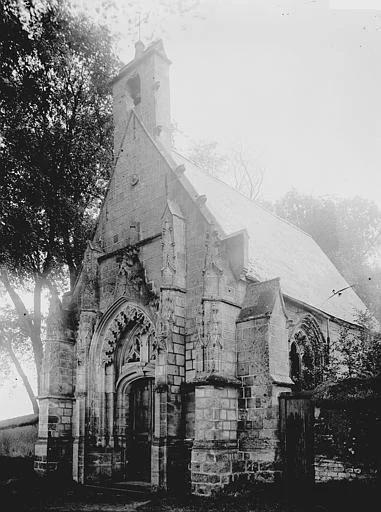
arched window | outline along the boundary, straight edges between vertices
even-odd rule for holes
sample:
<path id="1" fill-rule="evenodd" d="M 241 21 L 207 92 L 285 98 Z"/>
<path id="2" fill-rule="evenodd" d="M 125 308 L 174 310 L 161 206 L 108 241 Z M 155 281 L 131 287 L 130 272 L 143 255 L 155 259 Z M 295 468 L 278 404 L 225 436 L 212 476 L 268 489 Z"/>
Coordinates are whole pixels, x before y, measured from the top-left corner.
<path id="1" fill-rule="evenodd" d="M 323 373 L 325 360 L 324 355 L 326 353 L 325 340 L 316 321 L 312 316 L 308 315 L 298 324 L 290 339 L 290 376 L 298 390 L 312 390 L 323 381 Z"/>
<path id="2" fill-rule="evenodd" d="M 139 104 L 141 101 L 141 85 L 140 76 L 137 74 L 127 80 L 127 89 L 129 94 L 132 99 L 135 106 Z"/>

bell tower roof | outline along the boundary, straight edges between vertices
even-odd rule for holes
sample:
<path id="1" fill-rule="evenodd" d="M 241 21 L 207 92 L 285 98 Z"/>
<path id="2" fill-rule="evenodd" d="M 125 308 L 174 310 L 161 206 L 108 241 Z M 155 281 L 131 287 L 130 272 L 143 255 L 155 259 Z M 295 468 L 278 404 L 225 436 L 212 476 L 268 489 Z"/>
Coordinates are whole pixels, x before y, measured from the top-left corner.
<path id="1" fill-rule="evenodd" d="M 166 54 L 162 40 L 159 39 L 149 44 L 146 48 L 142 41 L 138 40 L 135 44 L 135 57 L 131 61 L 121 68 L 120 72 L 111 81 L 112 85 L 127 74 L 130 74 L 134 68 L 136 68 L 146 59 L 150 56 L 154 54 L 158 56 L 162 59 L 169 65 L 172 63 L 168 58 Z"/>
<path id="2" fill-rule="evenodd" d="M 157 40 L 146 47 L 142 41 L 138 40 L 135 45 L 135 58 L 127 64 L 111 82 L 113 90 L 113 109 L 115 133 L 116 134 L 114 142 L 115 150 L 118 151 L 122 139 L 120 137 L 132 110 L 151 136 L 162 143 L 167 147 L 171 147 L 172 141 L 172 130 L 170 110 L 169 67 L 171 63 L 165 52 L 162 40 Z"/>

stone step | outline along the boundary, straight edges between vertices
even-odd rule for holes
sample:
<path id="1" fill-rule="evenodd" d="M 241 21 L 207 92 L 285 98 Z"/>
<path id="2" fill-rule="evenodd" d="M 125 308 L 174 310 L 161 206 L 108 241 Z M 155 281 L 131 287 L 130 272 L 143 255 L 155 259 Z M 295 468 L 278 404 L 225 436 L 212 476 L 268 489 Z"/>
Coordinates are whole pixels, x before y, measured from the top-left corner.
<path id="1" fill-rule="evenodd" d="M 146 497 L 150 496 L 151 492 L 151 484 L 146 482 L 127 482 L 124 481 L 120 482 L 109 482 L 102 485 L 92 484 L 86 484 L 84 487 L 105 492 L 116 492 L 125 493 L 131 496 L 138 497 Z"/>

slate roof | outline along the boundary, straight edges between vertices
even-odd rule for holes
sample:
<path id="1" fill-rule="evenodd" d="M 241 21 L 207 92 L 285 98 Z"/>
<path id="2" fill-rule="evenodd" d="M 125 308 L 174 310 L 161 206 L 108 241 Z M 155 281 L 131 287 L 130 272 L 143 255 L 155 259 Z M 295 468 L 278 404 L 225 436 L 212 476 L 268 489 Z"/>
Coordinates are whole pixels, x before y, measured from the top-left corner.
<path id="1" fill-rule="evenodd" d="M 283 294 L 343 320 L 355 323 L 355 310 L 364 310 L 365 306 L 351 287 L 340 294 L 331 297 L 333 290 L 339 291 L 349 285 L 312 237 L 295 226 L 271 213 L 253 201 L 247 198 L 223 182 L 205 173 L 195 164 L 176 152 L 171 150 L 171 155 L 176 164 L 185 166 L 184 176 L 193 187 L 196 195 L 206 195 L 205 205 L 224 234 L 228 236 L 246 228 L 249 238 L 249 262 L 248 275 L 258 280 L 263 281 L 279 277 Z"/>
<path id="2" fill-rule="evenodd" d="M 277 296 L 281 296 L 281 292 L 279 278 L 261 282 L 249 282 L 245 298 L 242 304 L 242 308 L 238 317 L 238 321 L 243 321 L 249 318 L 255 318 L 267 316 L 270 316 L 273 311 Z M 282 298 L 281 297 L 282 305 L 284 307 Z"/>

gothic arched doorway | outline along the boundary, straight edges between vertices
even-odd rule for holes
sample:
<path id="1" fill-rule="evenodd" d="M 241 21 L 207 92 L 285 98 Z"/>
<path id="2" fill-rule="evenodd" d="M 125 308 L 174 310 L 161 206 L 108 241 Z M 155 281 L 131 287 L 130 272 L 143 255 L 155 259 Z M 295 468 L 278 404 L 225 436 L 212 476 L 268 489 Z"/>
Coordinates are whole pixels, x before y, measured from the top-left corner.
<path id="1" fill-rule="evenodd" d="M 159 354 L 158 352 L 154 325 L 146 310 L 142 307 L 130 302 L 119 301 L 109 312 L 96 332 L 90 351 L 87 436 L 87 445 L 86 474 L 87 480 L 142 480 L 153 483 L 151 467 L 153 458 L 152 445 L 154 423 L 153 408 L 153 393 Z"/>
<path id="2" fill-rule="evenodd" d="M 134 381 L 129 387 L 128 435 L 129 441 L 126 456 L 126 480 L 151 481 L 151 449 L 153 433 L 153 421 L 154 417 L 153 382 L 153 378 L 143 378 Z"/>

